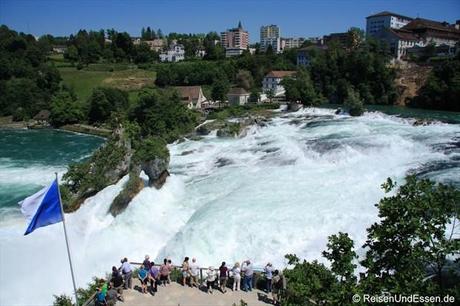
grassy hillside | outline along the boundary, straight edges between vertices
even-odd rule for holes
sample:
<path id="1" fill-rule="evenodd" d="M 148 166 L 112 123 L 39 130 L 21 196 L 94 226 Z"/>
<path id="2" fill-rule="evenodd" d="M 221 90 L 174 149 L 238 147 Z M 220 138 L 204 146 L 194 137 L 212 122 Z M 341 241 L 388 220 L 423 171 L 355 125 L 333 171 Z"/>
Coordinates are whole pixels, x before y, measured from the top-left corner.
<path id="1" fill-rule="evenodd" d="M 123 68 L 116 65 L 107 65 L 95 64 L 81 70 L 78 70 L 73 67 L 62 67 L 58 68 L 64 83 L 73 88 L 80 101 L 86 101 L 95 87 L 102 86 L 113 87 L 129 91 L 136 91 L 147 86 L 154 86 L 155 72 L 151 71 L 143 70 L 136 68 L 131 68 L 123 70 L 117 70 L 117 68 Z"/>

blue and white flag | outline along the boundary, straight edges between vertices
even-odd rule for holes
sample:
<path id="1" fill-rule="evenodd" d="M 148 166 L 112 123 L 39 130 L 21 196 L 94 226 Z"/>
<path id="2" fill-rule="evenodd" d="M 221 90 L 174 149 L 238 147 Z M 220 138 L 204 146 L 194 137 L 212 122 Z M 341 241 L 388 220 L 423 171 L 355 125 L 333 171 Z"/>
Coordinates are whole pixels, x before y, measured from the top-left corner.
<path id="1" fill-rule="evenodd" d="M 51 184 L 34 194 L 28 197 L 19 203 L 21 206 L 21 211 L 27 219 L 29 223 L 28 227 L 24 235 L 27 235 L 35 230 L 35 229 L 63 221 L 60 200 L 57 180 L 55 179 Z"/>

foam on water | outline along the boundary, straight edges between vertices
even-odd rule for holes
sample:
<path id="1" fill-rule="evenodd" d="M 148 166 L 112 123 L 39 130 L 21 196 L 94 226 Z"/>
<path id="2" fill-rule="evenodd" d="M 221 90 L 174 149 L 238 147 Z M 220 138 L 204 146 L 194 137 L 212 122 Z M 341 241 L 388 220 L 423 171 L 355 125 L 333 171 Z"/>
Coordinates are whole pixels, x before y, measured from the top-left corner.
<path id="1" fill-rule="evenodd" d="M 219 139 L 212 133 L 200 141 L 187 141 L 170 145 L 171 159 L 171 175 L 161 190 L 146 187 L 138 194 L 125 212 L 115 219 L 106 213 L 110 204 L 121 189 L 126 178 L 87 200 L 80 210 L 67 216 L 78 284 L 83 287 L 94 275 L 102 276 L 124 256 L 139 262 L 146 253 L 157 259 L 171 257 L 177 264 L 185 255 L 197 257 L 200 265 L 216 265 L 223 260 L 230 262 L 250 258 L 259 266 L 270 260 L 278 267 L 284 267 L 284 253 L 294 253 L 308 259 L 321 259 L 321 251 L 325 249 L 327 236 L 341 231 L 348 232 L 358 247 L 365 241 L 367 227 L 378 219 L 375 205 L 383 195 L 380 185 L 390 176 L 400 183 L 408 172 L 428 169 L 426 176 L 459 184 L 458 144 L 460 125 L 438 124 L 414 127 L 410 119 L 403 119 L 376 113 L 368 113 L 360 119 L 334 115 L 332 111 L 321 109 L 308 109 L 297 113 L 276 118 L 266 127 L 252 127 L 245 138 L 237 139 Z M 16 305 L 49 304 L 53 294 L 72 293 L 61 224 L 40 229 L 26 237 L 21 236 L 27 224 L 22 221 L 15 224 L 3 224 L 0 228 L 0 284 L 0 304 Z M 25 274 L 28 283 L 44 285 L 29 286 L 27 296 L 21 294 Z M 451 166 L 437 167 L 438 163 Z"/>

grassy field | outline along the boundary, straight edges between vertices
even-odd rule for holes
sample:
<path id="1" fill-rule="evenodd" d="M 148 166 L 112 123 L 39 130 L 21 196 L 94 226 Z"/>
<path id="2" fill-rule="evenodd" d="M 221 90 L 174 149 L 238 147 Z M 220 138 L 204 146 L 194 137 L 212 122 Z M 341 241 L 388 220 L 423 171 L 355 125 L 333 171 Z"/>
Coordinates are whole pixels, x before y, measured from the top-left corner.
<path id="1" fill-rule="evenodd" d="M 86 101 L 95 87 L 102 86 L 113 87 L 129 91 L 137 91 L 146 86 L 154 86 L 155 75 L 154 71 L 143 70 L 135 68 L 133 69 L 117 70 L 115 65 L 110 65 L 116 69 L 107 69 L 107 65 L 102 67 L 90 65 L 87 69 L 78 70 L 73 67 L 58 67 L 64 84 L 68 85 L 74 89 L 80 101 Z"/>

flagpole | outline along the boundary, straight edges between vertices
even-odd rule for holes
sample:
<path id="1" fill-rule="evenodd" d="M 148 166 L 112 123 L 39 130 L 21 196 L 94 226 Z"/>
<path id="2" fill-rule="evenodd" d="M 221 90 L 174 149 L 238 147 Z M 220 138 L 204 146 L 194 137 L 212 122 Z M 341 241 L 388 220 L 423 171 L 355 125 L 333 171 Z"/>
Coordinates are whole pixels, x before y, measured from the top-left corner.
<path id="1" fill-rule="evenodd" d="M 57 171 L 55 174 L 56 178 L 57 186 L 61 211 L 62 216 L 63 226 L 66 244 L 67 249 L 68 257 L 73 284 L 75 297 L 77 306 L 79 305 L 78 301 L 77 288 L 74 274 L 71 256 L 68 239 L 65 221 L 65 218 L 63 206 L 60 191 L 58 178 Z"/>

